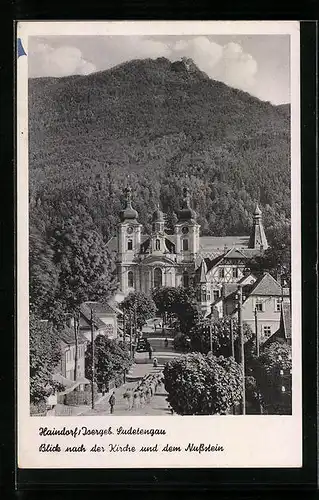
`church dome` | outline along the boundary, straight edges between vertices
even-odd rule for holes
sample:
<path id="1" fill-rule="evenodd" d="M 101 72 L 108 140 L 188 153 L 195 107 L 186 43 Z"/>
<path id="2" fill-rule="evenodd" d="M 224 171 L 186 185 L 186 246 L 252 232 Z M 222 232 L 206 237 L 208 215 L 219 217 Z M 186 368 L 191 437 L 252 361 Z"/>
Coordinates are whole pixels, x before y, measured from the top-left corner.
<path id="1" fill-rule="evenodd" d="M 131 189 L 132 188 L 128 187 L 125 190 L 125 202 L 126 206 L 125 207 L 120 213 L 120 217 L 122 222 L 126 220 L 136 220 L 138 217 L 138 212 L 134 209 L 133 208 L 131 202 Z"/>
<path id="2" fill-rule="evenodd" d="M 126 208 L 120 212 L 120 216 L 122 221 L 129 220 L 136 220 L 138 216 L 138 212 L 130 206 Z"/>

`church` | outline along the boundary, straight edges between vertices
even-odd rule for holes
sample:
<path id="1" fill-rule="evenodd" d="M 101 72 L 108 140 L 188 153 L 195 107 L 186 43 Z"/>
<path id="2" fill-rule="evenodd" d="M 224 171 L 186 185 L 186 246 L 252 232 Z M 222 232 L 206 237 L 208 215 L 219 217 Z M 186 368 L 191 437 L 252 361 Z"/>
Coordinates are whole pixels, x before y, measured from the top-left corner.
<path id="1" fill-rule="evenodd" d="M 165 229 L 165 216 L 158 206 L 152 217 L 152 229 L 150 234 L 143 234 L 143 227 L 138 220 L 138 214 L 132 205 L 132 190 L 128 186 L 125 190 L 125 207 L 120 213 L 120 218 L 117 235 L 110 239 L 107 245 L 109 252 L 114 255 L 120 291 L 124 296 L 133 291 L 141 291 L 149 295 L 154 288 L 165 286 L 173 287 L 184 286 L 196 286 L 198 290 L 198 299 L 204 313 L 208 314 L 211 310 L 211 305 L 218 300 L 222 293 L 223 286 L 228 283 L 237 283 L 244 279 L 249 271 L 249 260 L 258 255 L 268 248 L 267 240 L 263 226 L 261 211 L 257 204 L 253 215 L 253 227 L 250 235 L 244 236 L 200 236 L 200 226 L 196 220 L 196 213 L 191 207 L 190 193 L 187 188 L 183 188 L 183 198 L 180 209 L 177 213 L 177 221 L 175 225 L 173 234 L 168 234 Z"/>

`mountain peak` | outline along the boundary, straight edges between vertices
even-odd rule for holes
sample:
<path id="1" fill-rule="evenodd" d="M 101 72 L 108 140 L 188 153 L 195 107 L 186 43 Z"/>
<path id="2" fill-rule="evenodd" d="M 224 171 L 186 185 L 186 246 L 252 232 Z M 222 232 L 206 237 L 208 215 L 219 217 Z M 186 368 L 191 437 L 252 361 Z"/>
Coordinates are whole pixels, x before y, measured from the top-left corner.
<path id="1" fill-rule="evenodd" d="M 171 69 L 178 72 L 179 71 L 189 73 L 189 74 L 208 77 L 205 73 L 201 71 L 191 58 L 183 57 L 179 60 L 175 61 L 171 63 Z"/>

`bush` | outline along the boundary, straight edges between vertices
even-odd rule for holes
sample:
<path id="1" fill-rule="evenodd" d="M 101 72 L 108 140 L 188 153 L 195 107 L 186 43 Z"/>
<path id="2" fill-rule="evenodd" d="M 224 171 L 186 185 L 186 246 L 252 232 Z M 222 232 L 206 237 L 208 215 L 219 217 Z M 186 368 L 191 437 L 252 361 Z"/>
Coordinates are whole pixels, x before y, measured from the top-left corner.
<path id="1" fill-rule="evenodd" d="M 45 401 L 41 401 L 37 404 L 30 404 L 30 415 L 46 415 L 47 411 L 46 405 Z"/>

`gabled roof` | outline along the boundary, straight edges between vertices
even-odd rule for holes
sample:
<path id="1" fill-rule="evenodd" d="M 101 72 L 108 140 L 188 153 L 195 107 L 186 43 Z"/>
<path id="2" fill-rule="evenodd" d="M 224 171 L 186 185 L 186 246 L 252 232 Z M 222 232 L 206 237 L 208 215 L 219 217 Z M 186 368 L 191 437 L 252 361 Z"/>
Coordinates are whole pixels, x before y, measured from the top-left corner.
<path id="1" fill-rule="evenodd" d="M 94 314 L 94 323 L 97 328 L 102 329 L 106 326 L 104 322 L 100 319 L 98 315 L 101 314 L 106 315 L 110 315 L 114 316 L 116 313 L 108 304 L 104 305 L 100 303 L 96 302 L 87 302 L 80 305 L 80 311 L 86 322 L 90 325 L 91 317 L 91 307 Z"/>
<path id="2" fill-rule="evenodd" d="M 234 247 L 227 252 L 226 253 L 223 257 L 223 258 L 234 259 L 240 259 L 245 258 L 245 256 L 243 252 L 239 249 Z"/>
<path id="3" fill-rule="evenodd" d="M 64 343 L 68 345 L 74 345 L 75 343 L 75 333 L 73 329 L 73 328 L 67 326 L 63 328 L 63 330 L 56 331 L 56 334 L 59 339 Z M 78 335 L 78 343 L 83 343 L 87 342 L 87 340 L 81 332 L 79 330 Z"/>
<path id="4" fill-rule="evenodd" d="M 83 306 L 87 306 L 90 310 L 92 309 L 94 314 L 110 314 L 114 315 L 115 313 L 114 309 L 108 304 L 102 304 L 101 302 L 95 301 L 87 301 L 81 305 L 81 310 Z"/>
<path id="5" fill-rule="evenodd" d="M 281 286 L 269 273 L 266 273 L 258 279 L 254 284 L 252 289 L 249 295 L 272 296 L 282 296 L 283 290 Z"/>

